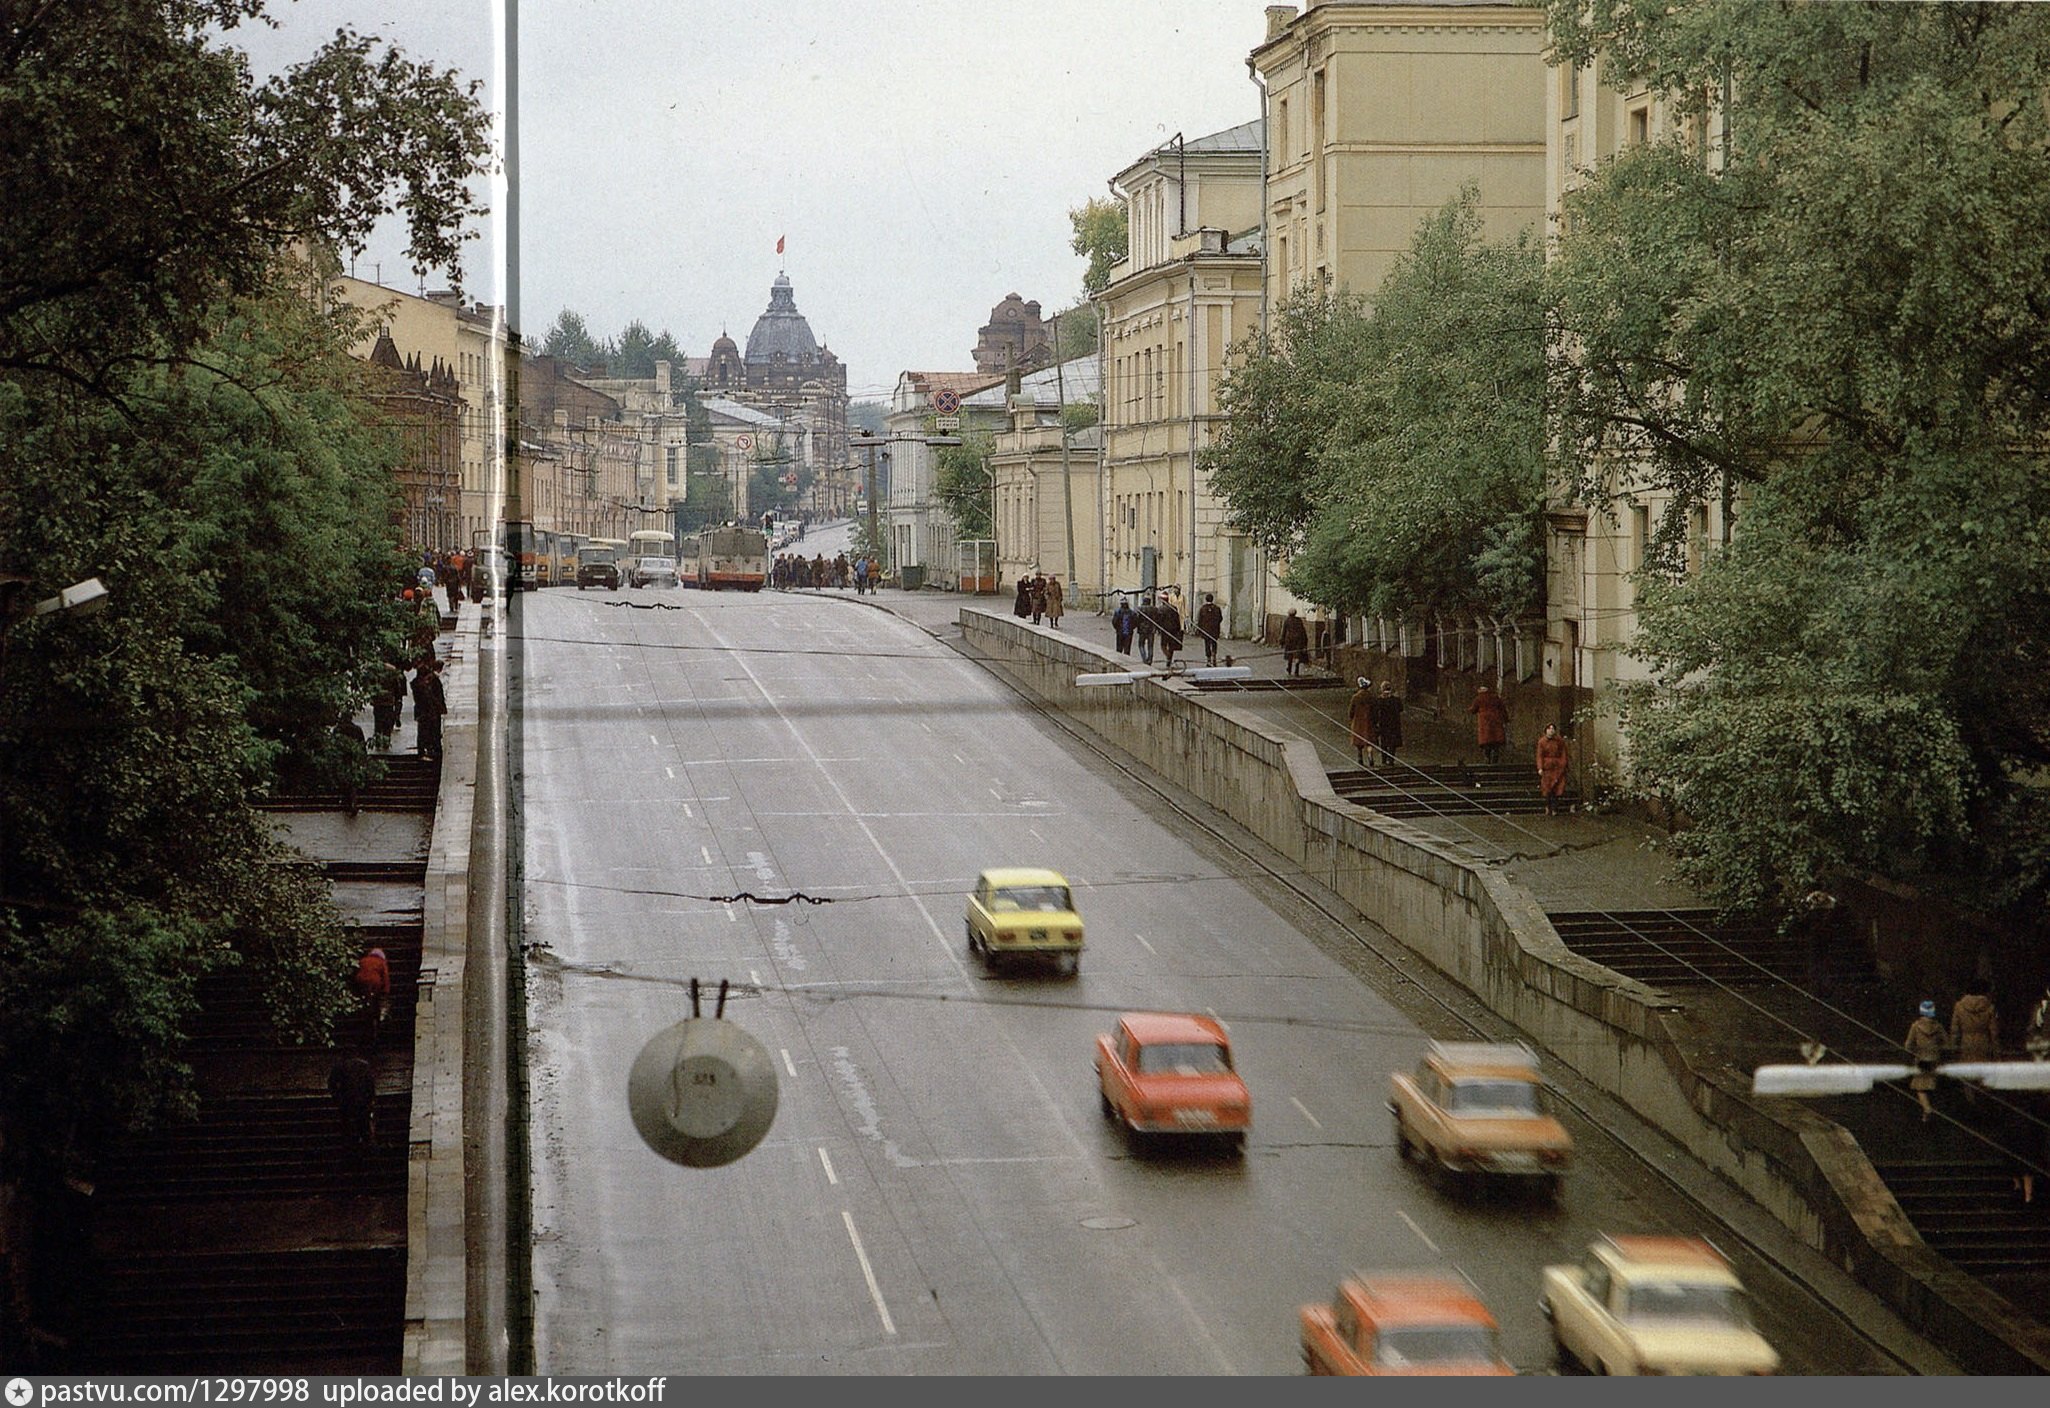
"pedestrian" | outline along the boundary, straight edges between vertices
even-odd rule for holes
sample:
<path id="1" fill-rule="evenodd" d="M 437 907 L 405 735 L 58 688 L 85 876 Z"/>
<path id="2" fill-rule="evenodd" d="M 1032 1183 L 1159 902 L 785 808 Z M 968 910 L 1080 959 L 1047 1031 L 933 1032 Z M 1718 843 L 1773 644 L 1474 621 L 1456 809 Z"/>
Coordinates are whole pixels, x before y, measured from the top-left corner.
<path id="1" fill-rule="evenodd" d="M 383 948 L 372 948 L 359 959 L 358 965 L 350 980 L 350 986 L 368 1020 L 373 1044 L 388 1008 L 391 989 L 390 971 L 387 957 Z"/>
<path id="2" fill-rule="evenodd" d="M 1480 684 L 1469 709 L 1476 722 L 1476 740 L 1488 765 L 1495 765 L 1499 763 L 1502 750 L 1507 740 L 1507 710 L 1503 699 L 1488 684 Z"/>
<path id="3" fill-rule="evenodd" d="M 1184 623 L 1180 612 L 1171 598 L 1163 598 L 1157 608 L 1156 618 L 1160 643 L 1168 668 L 1174 667 L 1176 654 L 1182 650 L 1184 642 Z"/>
<path id="4" fill-rule="evenodd" d="M 836 589 L 844 591 L 848 587 L 850 574 L 849 564 L 846 554 L 842 552 L 836 556 L 833 566 Z"/>
<path id="5" fill-rule="evenodd" d="M 440 759 L 442 752 L 442 722 L 447 710 L 445 689 L 440 678 L 441 662 L 431 657 L 421 661 L 417 667 L 411 687 L 417 733 L 416 753 L 423 758 Z"/>
<path id="6" fill-rule="evenodd" d="M 1149 665 L 1153 663 L 1155 642 L 1158 626 L 1157 609 L 1149 595 L 1142 603 L 1135 614 L 1134 627 L 1134 636 L 1142 663 Z"/>
<path id="7" fill-rule="evenodd" d="M 404 670 L 396 664 L 388 661 L 384 665 L 371 701 L 373 716 L 373 743 L 379 751 L 388 751 L 401 718 L 407 683 Z"/>
<path id="8" fill-rule="evenodd" d="M 451 605 L 460 604 L 469 588 L 469 559 L 460 549 L 451 554 Z"/>
<path id="9" fill-rule="evenodd" d="M 1036 626 L 1041 624 L 1046 608 L 1046 580 L 1042 574 L 1035 572 L 1031 580 L 1030 593 L 1030 621 Z"/>
<path id="10" fill-rule="evenodd" d="M 1565 795 L 1569 756 L 1567 742 L 1560 734 L 1556 724 L 1548 724 L 1535 749 L 1536 768 L 1547 816 L 1556 815 Z"/>
<path id="11" fill-rule="evenodd" d="M 1030 576 L 1021 576 L 1017 583 L 1017 590 L 1012 612 L 1015 617 L 1022 620 L 1032 616 L 1032 584 Z"/>
<path id="12" fill-rule="evenodd" d="M 351 1145 L 370 1146 L 374 1138 L 375 1072 L 369 1061 L 360 1055 L 351 1054 L 338 1059 L 328 1075 L 327 1088 L 337 1107 L 344 1139 Z"/>
<path id="13" fill-rule="evenodd" d="M 1920 1069 L 1910 1078 L 1910 1087 L 1920 1104 L 1923 1123 L 1929 1121 L 1934 1114 L 1929 1095 L 1938 1082 L 1932 1068 L 1943 1058 L 1945 1050 L 1945 1029 L 1937 1019 L 1937 1009 L 1935 1001 L 1925 999 L 1920 1003 L 1918 1015 L 1909 1028 L 1903 1045 Z"/>
<path id="14" fill-rule="evenodd" d="M 1058 630 L 1064 610 L 1064 590 L 1057 575 L 1048 578 L 1045 593 L 1045 601 L 1047 621 L 1051 628 Z"/>
<path id="15" fill-rule="evenodd" d="M 340 786 L 346 816 L 355 817 L 359 811 L 359 786 L 367 767 L 367 746 L 363 730 L 353 717 L 345 716 L 335 724 L 333 732 L 338 744 L 338 763 Z"/>
<path id="16" fill-rule="evenodd" d="M 1376 713 L 1374 730 L 1379 751 L 1384 762 L 1393 763 L 1396 759 L 1396 751 L 1403 745 L 1402 716 L 1405 701 L 1394 692 L 1392 683 L 1384 681 L 1380 688 L 1380 696 L 1374 702 Z"/>
<path id="17" fill-rule="evenodd" d="M 856 595 L 866 595 L 868 582 L 868 568 L 867 559 L 858 556 L 853 563 L 853 576 Z"/>
<path id="18" fill-rule="evenodd" d="M 2025 1035 L 2024 1047 L 2029 1059 L 2036 1061 L 2050 1061 L 2050 984 L 2046 984 L 2044 994 L 2033 1010 Z"/>
<path id="19" fill-rule="evenodd" d="M 1957 1059 L 1966 1062 L 1991 1062 L 2000 1060 L 1998 1012 L 1990 996 L 1990 984 L 1982 979 L 1976 979 L 1967 986 L 1967 992 L 1954 1005 L 1949 1032 L 1950 1043 L 1957 1051 Z"/>
<path id="20" fill-rule="evenodd" d="M 1348 707 L 1348 722 L 1351 742 L 1355 748 L 1358 764 L 1364 768 L 1366 750 L 1377 747 L 1378 701 L 1373 691 L 1371 681 L 1366 677 L 1359 677 Z"/>
<path id="21" fill-rule="evenodd" d="M 1300 676 L 1303 665 L 1307 663 L 1309 638 L 1306 624 L 1295 609 L 1291 606 L 1282 625 L 1280 639 L 1287 675 Z"/>
<path id="22" fill-rule="evenodd" d="M 1217 662 L 1218 645 L 1222 629 L 1222 611 L 1215 601 L 1213 593 L 1206 593 L 1202 604 L 1197 611 L 1195 625 L 1203 644 L 1206 666 L 1214 666 Z"/>
<path id="23" fill-rule="evenodd" d="M 1120 592 L 1117 605 L 1111 616 L 1117 652 L 1130 656 L 1136 616 L 1126 596 Z"/>

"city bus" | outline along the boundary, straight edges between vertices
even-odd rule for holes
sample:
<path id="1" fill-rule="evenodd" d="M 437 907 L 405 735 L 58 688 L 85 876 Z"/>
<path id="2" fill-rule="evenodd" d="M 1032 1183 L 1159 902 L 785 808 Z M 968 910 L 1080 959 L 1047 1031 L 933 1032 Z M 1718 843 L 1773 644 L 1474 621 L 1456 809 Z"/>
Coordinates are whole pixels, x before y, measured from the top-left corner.
<path id="1" fill-rule="evenodd" d="M 514 585 L 523 590 L 534 590 L 538 584 L 538 561 L 539 545 L 535 528 L 530 520 L 506 520 L 501 524 L 500 545 L 506 556 L 506 564 Z"/>
<path id="2" fill-rule="evenodd" d="M 768 538 L 761 530 L 745 527 L 708 528 L 700 534 L 696 576 L 698 587 L 708 589 L 735 588 L 754 591 L 762 590 L 767 578 Z"/>

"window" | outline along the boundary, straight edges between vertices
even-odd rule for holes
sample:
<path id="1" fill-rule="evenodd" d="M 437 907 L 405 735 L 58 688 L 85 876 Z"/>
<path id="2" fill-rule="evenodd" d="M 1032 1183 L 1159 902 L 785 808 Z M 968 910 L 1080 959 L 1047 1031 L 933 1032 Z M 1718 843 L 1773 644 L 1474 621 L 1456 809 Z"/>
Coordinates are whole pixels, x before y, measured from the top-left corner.
<path id="1" fill-rule="evenodd" d="M 1282 98 L 1277 101 L 1276 118 L 1276 139 L 1274 143 L 1275 149 L 1285 161 L 1290 151 L 1289 138 L 1289 102 L 1287 98 Z"/>
<path id="2" fill-rule="evenodd" d="M 1563 117 L 1569 119 L 1579 116 L 1580 105 L 1579 101 L 1580 73 L 1578 67 L 1574 66 L 1562 71 L 1563 92 Z"/>
<path id="3" fill-rule="evenodd" d="M 1631 509 L 1632 553 L 1632 566 L 1638 570 L 1644 570 L 1648 565 L 1650 546 L 1649 507 L 1643 504 L 1635 504 Z"/>
<path id="4" fill-rule="evenodd" d="M 1633 146 L 1645 145 L 1649 140 L 1649 106 L 1638 106 L 1629 111 L 1629 144 Z"/>
<path id="5" fill-rule="evenodd" d="M 1690 511 L 1687 556 L 1687 566 L 1690 574 L 1697 574 L 1704 568 L 1708 542 L 1708 520 L 1706 505 L 1697 505 Z"/>

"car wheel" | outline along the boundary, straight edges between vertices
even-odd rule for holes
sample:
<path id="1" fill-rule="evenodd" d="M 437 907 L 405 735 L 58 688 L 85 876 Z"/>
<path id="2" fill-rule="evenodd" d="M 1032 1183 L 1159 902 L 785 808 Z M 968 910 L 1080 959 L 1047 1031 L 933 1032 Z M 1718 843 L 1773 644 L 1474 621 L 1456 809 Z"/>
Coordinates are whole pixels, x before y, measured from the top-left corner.
<path id="1" fill-rule="evenodd" d="M 1404 1119 L 1398 1114 L 1394 1120 L 1399 1159 L 1404 1163 L 1413 1162 L 1417 1152 L 1411 1140 Z"/>
<path id="2" fill-rule="evenodd" d="M 1099 1100 L 1102 1113 L 1108 1119 L 1116 1119 L 1116 1111 L 1107 1093 L 1099 1087 Z"/>
<path id="3" fill-rule="evenodd" d="M 1559 1336 L 1555 1327 L 1552 1334 L 1555 1356 L 1555 1365 L 1561 1376 L 1585 1373 L 1584 1367 Z"/>
<path id="4" fill-rule="evenodd" d="M 967 925 L 965 930 L 967 951 L 971 957 L 976 957 L 981 955 L 983 951 L 975 931 L 972 925 Z"/>
<path id="5" fill-rule="evenodd" d="M 1077 977 L 1079 973 L 1079 954 L 1069 954 L 1062 957 L 1061 972 L 1063 976 L 1072 979 Z"/>

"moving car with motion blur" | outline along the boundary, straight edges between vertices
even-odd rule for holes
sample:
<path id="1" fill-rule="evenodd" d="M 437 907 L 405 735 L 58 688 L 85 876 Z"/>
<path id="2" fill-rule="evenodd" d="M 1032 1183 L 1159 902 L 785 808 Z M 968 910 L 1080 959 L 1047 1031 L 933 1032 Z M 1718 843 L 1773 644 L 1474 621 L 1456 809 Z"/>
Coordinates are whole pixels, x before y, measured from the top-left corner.
<path id="1" fill-rule="evenodd" d="M 1603 1236 L 1592 1244 L 1579 1265 L 1546 1266 L 1541 1277 L 1540 1309 L 1550 1322 L 1562 1369 L 1576 1366 L 1605 1375 L 1769 1375 L 1778 1372 L 1779 1356 L 1754 1327 L 1745 1291 L 1726 1258 L 1709 1241 L 1691 1236 Z"/>
<path id="2" fill-rule="evenodd" d="M 629 572 L 629 588 L 654 587 L 674 587 L 679 585 L 677 562 L 672 558 L 651 556 L 638 558 Z"/>
<path id="3" fill-rule="evenodd" d="M 1556 1198 L 1574 1151 L 1570 1134 L 1550 1112 L 1536 1054 L 1520 1044 L 1433 1041 L 1426 1049 L 1414 1073 L 1391 1075 L 1389 1103 L 1399 1154 L 1406 1161 L 1419 1161 L 1432 1176 L 1506 1180 L 1535 1185 Z"/>
<path id="4" fill-rule="evenodd" d="M 1133 1133 L 1203 1136 L 1241 1151 L 1251 1124 L 1251 1093 L 1235 1069 L 1229 1037 L 1219 1021 L 1197 1014 L 1125 1013 L 1113 1032 L 1098 1036 L 1095 1063 L 1103 1112 Z"/>
<path id="5" fill-rule="evenodd" d="M 968 899 L 965 921 L 968 951 L 994 970 L 1000 962 L 1036 958 L 1051 959 L 1065 976 L 1076 976 L 1084 943 L 1084 928 L 1066 878 L 1056 871 L 1034 868 L 998 868 L 982 871 Z"/>
<path id="6" fill-rule="evenodd" d="M 1307 1372 L 1313 1375 L 1368 1376 L 1508 1376 L 1516 1372 L 1500 1353 L 1497 1323 L 1472 1286 L 1462 1278 L 1437 1272 L 1359 1272 L 1342 1280 L 1331 1302 L 1300 1308 L 1302 1350 Z"/>

